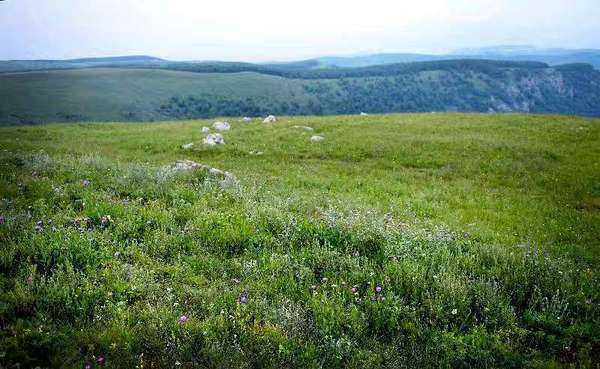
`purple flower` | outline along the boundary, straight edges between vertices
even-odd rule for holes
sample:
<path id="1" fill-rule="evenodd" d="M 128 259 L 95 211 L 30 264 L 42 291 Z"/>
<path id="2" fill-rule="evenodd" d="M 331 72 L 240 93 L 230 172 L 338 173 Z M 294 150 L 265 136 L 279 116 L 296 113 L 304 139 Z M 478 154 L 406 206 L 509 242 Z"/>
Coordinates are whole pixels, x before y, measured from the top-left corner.
<path id="1" fill-rule="evenodd" d="M 183 315 L 179 318 L 179 322 L 181 323 L 185 323 L 188 319 L 189 318 L 185 315 Z"/>
<path id="2" fill-rule="evenodd" d="M 355 293 L 359 290 L 355 287 L 352 287 L 351 292 L 353 293 Z"/>
<path id="3" fill-rule="evenodd" d="M 0 225 L 5 223 L 6 219 L 4 216 L 0 216 Z"/>
<path id="4" fill-rule="evenodd" d="M 248 292 L 246 291 L 245 291 L 241 293 L 238 300 L 239 300 L 239 303 L 243 304 L 247 304 L 249 296 Z"/>
<path id="5" fill-rule="evenodd" d="M 86 363 L 84 368 L 87 369 L 91 369 L 92 367 L 93 366 L 89 363 Z"/>
<path id="6" fill-rule="evenodd" d="M 105 364 L 105 357 L 101 355 L 101 356 L 98 357 L 96 361 L 100 366 L 101 364 L 101 366 Z"/>
<path id="7" fill-rule="evenodd" d="M 378 285 L 379 286 L 376 286 L 375 290 L 377 293 L 381 293 L 382 291 L 382 287 Z"/>

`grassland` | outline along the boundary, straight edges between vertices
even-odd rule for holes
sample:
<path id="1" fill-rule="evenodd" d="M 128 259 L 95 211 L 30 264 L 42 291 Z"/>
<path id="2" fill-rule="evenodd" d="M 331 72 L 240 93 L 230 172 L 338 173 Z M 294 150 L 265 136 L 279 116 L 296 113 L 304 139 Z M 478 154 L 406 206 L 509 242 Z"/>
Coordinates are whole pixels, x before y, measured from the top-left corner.
<path id="1" fill-rule="evenodd" d="M 65 117 L 81 121 L 140 120 L 160 119 L 159 107 L 173 97 L 184 97 L 188 96 L 237 99 L 244 99 L 251 96 L 257 99 L 279 102 L 296 98 L 301 104 L 306 100 L 301 81 L 253 73 L 224 74 L 220 73 L 206 74 L 176 71 L 108 68 L 95 68 L 6 74 L 1 75 L 0 100 L 0 116 L 7 122 L 14 121 L 16 116 L 33 123 L 65 121 Z"/>
<path id="2" fill-rule="evenodd" d="M 597 367 L 600 362 L 600 271 L 600 120 L 561 116 L 454 114 L 398 114 L 377 116 L 283 117 L 274 126 L 230 120 L 233 129 L 224 133 L 226 146 L 203 146 L 201 128 L 213 121 L 146 123 L 65 124 L 0 129 L 1 260 L 0 361 L 6 366 L 81 367 L 86 364 L 113 367 L 550 367 Z M 189 159 L 232 172 L 239 182 L 227 184 L 204 172 L 176 173 L 163 169 L 180 159 Z M 310 142 L 312 134 L 324 136 L 324 142 Z M 190 151 L 180 148 L 189 141 L 196 144 Z M 294 126 L 311 126 L 313 132 Z"/>

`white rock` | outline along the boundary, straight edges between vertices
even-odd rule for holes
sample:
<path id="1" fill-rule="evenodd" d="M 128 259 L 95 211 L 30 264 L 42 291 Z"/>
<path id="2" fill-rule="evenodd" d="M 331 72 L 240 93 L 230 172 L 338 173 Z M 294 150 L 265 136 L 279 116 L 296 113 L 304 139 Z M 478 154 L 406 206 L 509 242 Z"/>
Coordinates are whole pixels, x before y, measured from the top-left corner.
<path id="1" fill-rule="evenodd" d="M 309 131 L 313 131 L 314 129 L 312 127 L 306 126 L 300 126 L 296 125 L 292 127 L 294 128 L 301 129 Z"/>
<path id="2" fill-rule="evenodd" d="M 244 122 L 250 122 L 252 119 L 249 117 L 243 117 L 242 120 Z"/>
<path id="3" fill-rule="evenodd" d="M 214 133 L 216 134 L 208 134 L 204 140 L 204 143 L 208 145 L 215 145 L 226 144 L 222 135 L 218 133 Z"/>
<path id="4" fill-rule="evenodd" d="M 267 116 L 263 121 L 263 123 L 272 123 L 277 121 L 277 118 L 275 116 L 271 115 Z"/>
<path id="5" fill-rule="evenodd" d="M 316 142 L 324 140 L 324 137 L 316 135 L 315 135 L 310 138 L 311 141 Z"/>
<path id="6" fill-rule="evenodd" d="M 237 179 L 232 173 L 208 166 L 208 165 L 199 163 L 189 160 L 179 160 L 175 162 L 175 166 L 167 167 L 167 169 L 177 172 L 197 170 L 201 170 L 205 171 L 210 175 L 214 177 L 221 178 L 221 185 L 233 185 L 237 183 Z"/>
<path id="7" fill-rule="evenodd" d="M 263 152 L 261 151 L 252 151 L 248 153 L 251 155 L 256 155 L 258 156 L 263 155 Z"/>
<path id="8" fill-rule="evenodd" d="M 209 170 L 210 168 L 209 166 L 191 161 L 192 160 L 178 160 L 173 167 L 173 170 L 178 171 L 187 171 L 196 169 Z"/>
<path id="9" fill-rule="evenodd" d="M 227 122 L 216 122 L 211 126 L 215 129 L 220 131 L 225 130 L 229 130 L 231 127 L 229 123 Z"/>
<path id="10" fill-rule="evenodd" d="M 360 112 L 360 116 L 368 116 L 369 114 L 364 112 Z"/>
<path id="11" fill-rule="evenodd" d="M 191 149 L 194 145 L 193 143 L 190 143 L 182 145 L 182 148 L 185 149 Z"/>
<path id="12" fill-rule="evenodd" d="M 210 128 L 205 126 L 203 127 L 202 128 L 202 133 L 208 133 L 210 132 Z"/>

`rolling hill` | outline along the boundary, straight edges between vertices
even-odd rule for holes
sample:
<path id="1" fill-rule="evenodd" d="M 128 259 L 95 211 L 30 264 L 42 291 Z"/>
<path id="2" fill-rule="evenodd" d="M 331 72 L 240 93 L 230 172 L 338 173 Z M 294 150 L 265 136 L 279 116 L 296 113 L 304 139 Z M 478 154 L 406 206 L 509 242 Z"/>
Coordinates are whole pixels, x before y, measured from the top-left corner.
<path id="1" fill-rule="evenodd" d="M 460 111 L 487 112 L 524 112 L 557 113 L 596 116 L 600 115 L 600 73 L 588 65 L 578 64 L 551 67 L 543 63 L 478 60 L 454 60 L 383 65 L 358 68 L 317 68 L 310 62 L 262 65 L 246 63 L 192 63 L 150 62 L 133 66 L 125 64 L 89 68 L 0 74 L 0 125 L 35 124 L 58 121 L 98 121 L 121 120 L 138 121 L 226 116 L 257 116 L 269 114 L 309 115 L 401 112 Z"/>

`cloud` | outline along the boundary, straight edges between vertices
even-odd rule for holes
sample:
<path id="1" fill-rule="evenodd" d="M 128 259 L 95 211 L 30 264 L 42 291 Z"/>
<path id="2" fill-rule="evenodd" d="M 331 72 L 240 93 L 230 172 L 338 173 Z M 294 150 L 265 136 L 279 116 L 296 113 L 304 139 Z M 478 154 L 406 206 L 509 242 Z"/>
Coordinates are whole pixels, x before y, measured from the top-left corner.
<path id="1" fill-rule="evenodd" d="M 267 0 L 241 1 L 224 0 L 207 2 L 192 0 L 105 0 L 101 2 L 85 0 L 8 0 L 0 4 L 0 58 L 64 58 L 86 56 L 134 54 L 150 54 L 173 59 L 202 59 L 259 60 L 294 59 L 327 54 L 344 54 L 379 51 L 441 52 L 459 48 L 511 43 L 572 47 L 600 47 L 598 18 L 600 10 L 596 0 L 532 0 L 528 1 L 506 0 L 453 1 L 439 0 L 402 1 L 374 0 L 328 0 L 281 1 Z"/>

